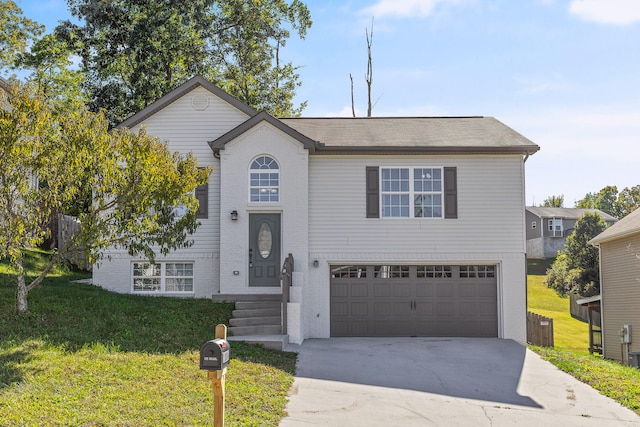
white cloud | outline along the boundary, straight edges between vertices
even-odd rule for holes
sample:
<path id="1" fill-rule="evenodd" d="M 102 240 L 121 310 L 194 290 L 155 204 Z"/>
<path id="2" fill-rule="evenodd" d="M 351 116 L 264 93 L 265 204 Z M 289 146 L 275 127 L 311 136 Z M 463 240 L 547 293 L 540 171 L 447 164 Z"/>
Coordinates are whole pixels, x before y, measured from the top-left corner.
<path id="1" fill-rule="evenodd" d="M 554 72 L 541 76 L 539 75 L 520 75 L 515 77 L 516 82 L 520 85 L 519 93 L 526 95 L 533 95 L 563 90 L 569 86 L 566 78 L 560 73 Z"/>
<path id="2" fill-rule="evenodd" d="M 578 152 L 583 156 L 606 161 L 638 164 L 640 160 L 640 152 L 637 148 L 640 138 L 640 110 L 634 107 L 610 105 L 593 105 L 582 107 L 556 107 L 531 110 L 508 117 L 508 124 L 540 145 L 544 151 L 557 156 L 569 156 Z"/>
<path id="3" fill-rule="evenodd" d="M 629 25 L 640 21 L 640 2 L 637 0 L 572 0 L 570 7 L 570 13 L 576 15 L 585 20 L 599 23 L 615 25 Z"/>
<path id="4" fill-rule="evenodd" d="M 383 17 L 414 17 L 423 18 L 429 16 L 439 4 L 457 4 L 462 0 L 379 0 L 378 2 L 362 11 L 365 14 L 373 16 L 376 18 Z"/>

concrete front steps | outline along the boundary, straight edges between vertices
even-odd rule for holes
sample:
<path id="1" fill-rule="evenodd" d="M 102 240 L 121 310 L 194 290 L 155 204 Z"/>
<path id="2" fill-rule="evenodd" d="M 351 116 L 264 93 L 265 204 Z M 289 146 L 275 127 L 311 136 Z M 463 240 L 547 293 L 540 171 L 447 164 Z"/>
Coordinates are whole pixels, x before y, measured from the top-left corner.
<path id="1" fill-rule="evenodd" d="M 235 309 L 229 322 L 228 333 L 228 341 L 241 341 L 253 344 L 260 344 L 267 348 L 278 350 L 282 350 L 288 345 L 288 336 L 282 333 L 281 307 L 282 295 L 239 295 L 215 296 L 213 301 L 235 301 Z"/>

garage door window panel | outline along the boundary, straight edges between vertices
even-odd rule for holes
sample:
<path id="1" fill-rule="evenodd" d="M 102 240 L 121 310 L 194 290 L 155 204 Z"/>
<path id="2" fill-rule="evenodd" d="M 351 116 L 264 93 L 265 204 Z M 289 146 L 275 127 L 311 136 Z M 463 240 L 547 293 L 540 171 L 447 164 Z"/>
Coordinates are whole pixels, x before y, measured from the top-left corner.
<path id="1" fill-rule="evenodd" d="M 409 278 L 409 266 L 391 265 L 385 265 L 381 266 L 374 266 L 374 277 L 377 278 L 389 279 L 402 278 Z"/>
<path id="2" fill-rule="evenodd" d="M 487 266 L 479 265 L 474 266 L 467 265 L 463 266 L 460 266 L 460 278 L 495 278 L 495 266 Z"/>
<path id="3" fill-rule="evenodd" d="M 338 278 L 367 278 L 367 266 L 358 266 L 348 265 L 346 266 L 337 266 L 331 268 L 331 278 L 337 279 Z"/>
<path id="4" fill-rule="evenodd" d="M 452 271 L 451 266 L 427 265 L 429 266 L 417 266 L 417 278 L 452 278 Z"/>

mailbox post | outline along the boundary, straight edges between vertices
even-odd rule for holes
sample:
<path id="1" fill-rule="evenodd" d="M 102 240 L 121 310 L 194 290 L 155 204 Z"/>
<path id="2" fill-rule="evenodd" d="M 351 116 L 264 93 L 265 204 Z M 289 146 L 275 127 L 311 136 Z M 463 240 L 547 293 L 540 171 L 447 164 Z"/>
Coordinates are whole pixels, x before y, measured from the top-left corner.
<path id="1" fill-rule="evenodd" d="M 227 330 L 226 325 L 221 324 L 216 326 L 215 335 L 216 339 L 208 341 L 201 346 L 200 353 L 200 369 L 208 370 L 208 377 L 212 383 L 214 399 L 214 427 L 224 427 L 225 387 L 225 379 L 226 369 L 230 360 L 230 347 L 227 338 Z"/>

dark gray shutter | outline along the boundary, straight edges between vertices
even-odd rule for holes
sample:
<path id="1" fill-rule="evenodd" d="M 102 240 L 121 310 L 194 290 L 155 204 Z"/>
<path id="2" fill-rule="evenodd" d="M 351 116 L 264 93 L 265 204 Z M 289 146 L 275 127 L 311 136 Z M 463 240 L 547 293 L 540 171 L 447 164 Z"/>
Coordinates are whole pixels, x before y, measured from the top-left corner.
<path id="1" fill-rule="evenodd" d="M 457 190 L 457 171 L 455 167 L 444 167 L 444 202 L 445 218 L 450 219 L 454 219 L 458 217 Z"/>
<path id="2" fill-rule="evenodd" d="M 203 184 L 205 185 L 198 186 L 195 191 L 195 196 L 199 203 L 199 207 L 197 213 L 197 218 L 208 219 L 208 184 Z"/>
<path id="3" fill-rule="evenodd" d="M 366 218 L 379 218 L 379 169 L 377 166 L 366 166 Z"/>

